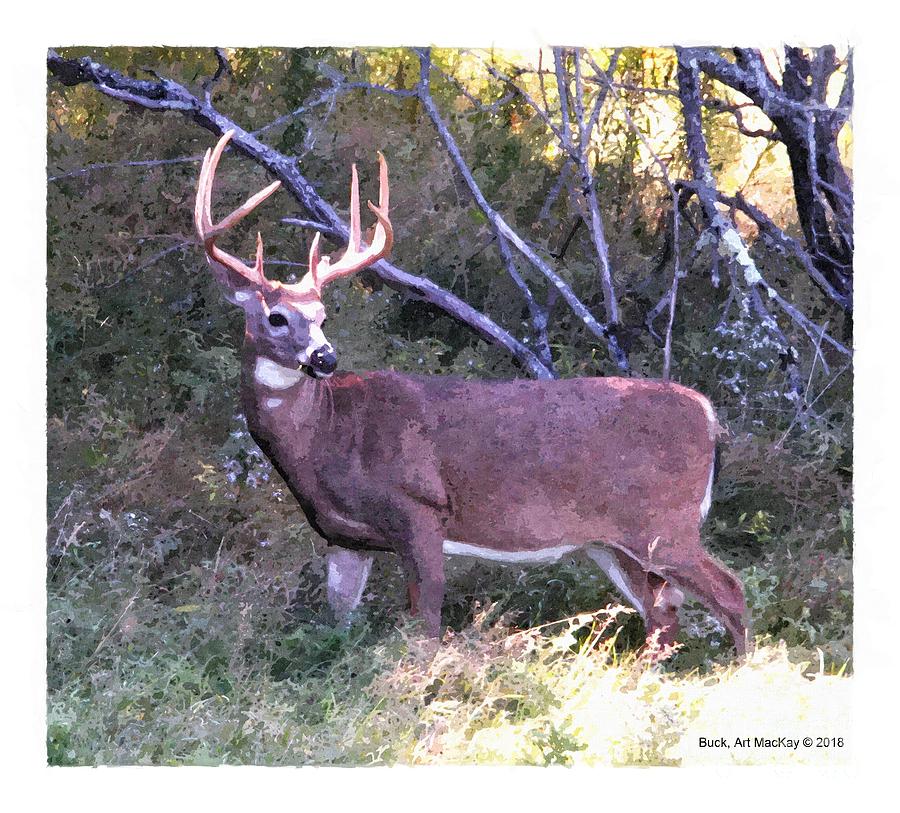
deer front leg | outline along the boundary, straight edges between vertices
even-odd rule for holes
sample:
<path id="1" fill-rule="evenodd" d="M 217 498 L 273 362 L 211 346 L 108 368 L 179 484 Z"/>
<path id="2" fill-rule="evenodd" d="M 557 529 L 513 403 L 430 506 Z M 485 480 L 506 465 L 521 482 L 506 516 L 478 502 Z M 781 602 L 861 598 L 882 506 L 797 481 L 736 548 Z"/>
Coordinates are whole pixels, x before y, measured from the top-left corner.
<path id="1" fill-rule="evenodd" d="M 344 625 L 349 623 L 353 612 L 359 604 L 369 575 L 373 559 L 373 554 L 334 547 L 327 551 L 327 601 L 338 623 Z"/>
<path id="2" fill-rule="evenodd" d="M 445 589 L 445 582 L 442 534 L 438 534 L 436 538 L 432 535 L 427 538 L 416 537 L 401 554 L 407 575 L 411 614 L 422 618 L 428 635 L 435 638 L 440 637 L 442 607 Z"/>

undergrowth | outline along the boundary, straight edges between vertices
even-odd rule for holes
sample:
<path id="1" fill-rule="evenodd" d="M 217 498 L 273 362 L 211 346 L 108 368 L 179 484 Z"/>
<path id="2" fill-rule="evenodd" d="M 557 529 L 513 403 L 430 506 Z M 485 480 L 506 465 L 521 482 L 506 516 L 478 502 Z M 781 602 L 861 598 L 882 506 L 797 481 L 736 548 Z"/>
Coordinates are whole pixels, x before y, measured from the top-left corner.
<path id="1" fill-rule="evenodd" d="M 48 572 L 48 761 L 55 765 L 152 764 L 370 765 L 404 763 L 607 764 L 687 764 L 723 758 L 741 762 L 842 760 L 843 752 L 699 751 L 698 736 L 843 730 L 851 646 L 851 571 L 847 523 L 826 537 L 805 529 L 802 511 L 792 527 L 781 527 L 774 512 L 729 513 L 741 474 L 735 462 L 723 469 L 723 488 L 707 541 L 741 574 L 760 644 L 751 661 L 736 663 L 726 633 L 699 604 L 683 607 L 681 647 L 663 654 L 645 645 L 643 626 L 635 613 L 616 607 L 620 599 L 600 571 L 578 560 L 528 570 L 450 559 L 444 617 L 449 631 L 436 651 L 405 613 L 405 586 L 397 561 L 379 554 L 357 622 L 345 630 L 332 625 L 324 599 L 323 547 L 235 417 L 216 442 L 198 429 L 190 413 L 152 433 L 117 431 L 118 455 L 99 458 L 73 488 L 51 490 Z M 61 472 L 79 448 L 90 431 L 71 418 L 52 422 L 49 437 Z"/>
<path id="2" fill-rule="evenodd" d="M 690 764 L 721 760 L 751 763 L 786 760 L 775 748 L 708 752 L 698 748 L 699 736 L 798 735 L 846 730 L 847 680 L 827 673 L 822 663 L 794 663 L 785 644 L 761 646 L 746 663 L 709 662 L 704 670 L 673 668 L 672 653 L 649 644 L 634 649 L 621 643 L 634 614 L 620 606 L 523 629 L 512 626 L 494 605 L 481 609 L 460 631 L 448 630 L 440 646 L 422 637 L 415 622 L 392 623 L 376 603 L 365 619 L 344 630 L 319 621 L 296 622 L 289 606 L 255 604 L 250 597 L 262 588 L 253 570 L 221 556 L 173 579 L 164 595 L 140 577 L 112 592 L 83 581 L 50 601 L 52 679 L 48 704 L 48 759 L 56 765 L 137 764 L 381 765 L 386 764 Z M 787 761 L 820 763 L 845 759 L 846 749 L 802 750 L 787 755 Z M 196 603 L 180 604 L 189 594 Z"/>
<path id="3" fill-rule="evenodd" d="M 698 603 L 684 605 L 679 650 L 662 656 L 646 648 L 640 618 L 624 610 L 582 615 L 622 600 L 598 569 L 577 560 L 529 570 L 451 559 L 443 617 L 449 631 L 437 652 L 427 646 L 405 614 L 405 585 L 394 557 L 378 555 L 360 616 L 349 630 L 332 626 L 324 600 L 324 548 L 237 415 L 237 336 L 210 296 L 191 305 L 191 326 L 176 330 L 137 307 L 127 335 L 101 333 L 101 325 L 125 311 L 114 301 L 87 334 L 66 316 L 51 312 L 48 395 L 48 760 L 52 765 L 159 764 L 365 765 L 402 763 L 683 764 L 706 761 L 823 761 L 843 758 L 839 751 L 696 750 L 698 736 L 841 731 L 852 655 L 851 406 L 840 396 L 802 431 L 791 431 L 790 415 L 760 424 L 761 408 L 735 402 L 719 412 L 729 429 L 704 541 L 743 581 L 760 647 L 750 662 L 736 663 L 726 631 Z M 509 365 L 482 344 L 457 353 L 419 339 L 393 336 L 387 346 L 358 329 L 389 311 L 387 297 L 352 287 L 333 303 L 331 325 L 352 369 L 395 367 L 428 373 L 510 378 Z M 182 297 L 180 277 L 170 285 Z"/>

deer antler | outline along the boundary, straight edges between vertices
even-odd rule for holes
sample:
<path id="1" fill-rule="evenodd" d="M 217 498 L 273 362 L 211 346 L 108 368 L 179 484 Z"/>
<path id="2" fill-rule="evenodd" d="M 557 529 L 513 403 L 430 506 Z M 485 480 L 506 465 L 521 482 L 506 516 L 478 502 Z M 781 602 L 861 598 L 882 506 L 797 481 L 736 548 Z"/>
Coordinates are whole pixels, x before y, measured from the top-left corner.
<path id="1" fill-rule="evenodd" d="M 328 257 L 321 257 L 320 250 L 321 234 L 317 232 L 310 250 L 309 270 L 300 282 L 293 285 L 283 285 L 266 279 L 263 267 L 263 245 L 261 235 L 257 235 L 256 259 L 253 268 L 215 245 L 217 238 L 249 214 L 280 187 L 280 181 L 276 181 L 251 197 L 241 206 L 218 223 L 213 223 L 211 208 L 212 187 L 220 158 L 235 131 L 230 129 L 220 139 L 214 148 L 206 151 L 198 183 L 195 207 L 195 224 L 197 232 L 204 244 L 208 259 L 220 283 L 231 289 L 242 287 L 240 281 L 265 289 L 280 287 L 305 298 L 318 293 L 322 287 L 336 279 L 355 273 L 387 256 L 393 244 L 393 232 L 389 217 L 389 188 L 387 163 L 383 155 L 378 152 L 380 186 L 378 207 L 368 200 L 367 205 L 377 219 L 371 245 L 363 247 L 360 224 L 358 180 L 356 165 L 352 167 L 349 245 L 342 257 L 332 266 Z"/>
<path id="2" fill-rule="evenodd" d="M 361 237 L 358 180 L 356 165 L 352 167 L 349 244 L 343 256 L 333 266 L 328 258 L 320 255 L 320 232 L 316 234 L 310 250 L 309 271 L 298 286 L 307 289 L 311 286 L 317 291 L 334 280 L 355 273 L 385 257 L 389 254 L 393 241 L 393 231 L 389 216 L 389 188 L 387 163 L 383 155 L 378 152 L 380 181 L 379 202 L 377 207 L 369 200 L 367 205 L 377 218 L 372 244 L 363 249 Z"/>
<path id="3" fill-rule="evenodd" d="M 214 149 L 206 151 L 198 183 L 195 207 L 195 224 L 198 234 L 203 242 L 208 258 L 220 282 L 230 288 L 241 287 L 227 277 L 227 271 L 231 271 L 240 278 L 261 288 L 271 288 L 274 284 L 266 279 L 263 270 L 263 246 L 261 234 L 257 235 L 256 257 L 254 267 L 249 267 L 239 259 L 220 249 L 216 244 L 216 239 L 222 234 L 249 214 L 279 188 L 281 181 L 276 181 L 251 197 L 241 206 L 218 223 L 213 223 L 211 209 L 211 199 L 214 176 L 223 151 L 234 134 L 235 130 L 229 130 L 219 140 Z M 226 272 L 225 277 L 218 271 L 222 267 Z"/>

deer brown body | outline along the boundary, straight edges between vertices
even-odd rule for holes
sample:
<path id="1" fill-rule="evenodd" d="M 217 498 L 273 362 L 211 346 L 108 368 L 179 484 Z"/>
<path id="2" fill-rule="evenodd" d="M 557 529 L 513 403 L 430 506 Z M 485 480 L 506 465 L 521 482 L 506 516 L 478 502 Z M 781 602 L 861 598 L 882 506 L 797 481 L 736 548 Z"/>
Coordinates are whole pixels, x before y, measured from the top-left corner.
<path id="1" fill-rule="evenodd" d="M 728 628 L 740 653 L 747 644 L 746 610 L 740 581 L 702 549 L 699 530 L 709 504 L 717 425 L 710 403 L 697 392 L 670 382 L 616 378 L 491 382 L 379 372 L 335 373 L 335 354 L 322 333 L 321 285 L 377 261 L 391 246 L 386 167 L 382 158 L 381 195 L 373 246 L 364 250 L 360 237 L 355 171 L 351 195 L 350 248 L 335 265 L 318 255 L 318 235 L 311 251 L 309 275 L 294 287 L 268 281 L 263 275 L 261 242 L 254 270 L 217 248 L 215 238 L 275 190 L 274 184 L 216 227 L 209 216 L 209 197 L 216 164 L 229 134 L 203 164 L 196 217 L 214 271 L 232 302 L 245 308 L 247 327 L 242 373 L 242 401 L 251 434 L 290 487 L 314 529 L 334 546 L 329 554 L 329 602 L 339 615 L 347 615 L 359 602 L 375 550 L 399 554 L 409 579 L 411 605 L 434 635 L 439 633 L 446 552 L 514 563 L 545 562 L 582 551 L 597 563 L 642 615 L 648 629 L 670 642 L 678 630 L 676 612 L 686 590 L 697 596 Z"/>

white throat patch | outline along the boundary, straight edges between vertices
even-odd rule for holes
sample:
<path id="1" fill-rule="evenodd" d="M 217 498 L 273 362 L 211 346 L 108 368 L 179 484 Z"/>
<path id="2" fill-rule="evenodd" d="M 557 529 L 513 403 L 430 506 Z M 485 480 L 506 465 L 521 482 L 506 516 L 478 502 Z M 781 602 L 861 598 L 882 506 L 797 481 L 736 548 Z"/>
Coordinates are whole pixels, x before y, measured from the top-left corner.
<path id="1" fill-rule="evenodd" d="M 305 373 L 299 368 L 293 369 L 280 365 L 268 358 L 259 356 L 257 359 L 254 372 L 256 382 L 268 388 L 277 390 L 286 389 L 296 384 L 305 377 Z"/>

